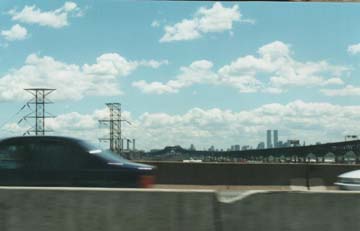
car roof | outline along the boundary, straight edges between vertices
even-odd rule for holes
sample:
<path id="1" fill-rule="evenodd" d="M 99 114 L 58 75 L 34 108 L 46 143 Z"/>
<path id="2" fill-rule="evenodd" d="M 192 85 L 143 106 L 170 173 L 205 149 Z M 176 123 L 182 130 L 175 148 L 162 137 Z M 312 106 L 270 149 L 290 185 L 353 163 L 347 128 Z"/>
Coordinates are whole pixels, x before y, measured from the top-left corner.
<path id="1" fill-rule="evenodd" d="M 347 178 L 360 179 L 360 170 L 356 170 L 348 172 L 342 174 L 337 177 L 341 178 Z"/>
<path id="2" fill-rule="evenodd" d="M 79 139 L 71 137 L 59 136 L 16 136 L 14 137 L 9 137 L 1 139 L 0 142 L 9 141 L 38 141 L 47 140 L 47 141 L 51 140 L 58 141 L 77 142 L 82 141 Z"/>

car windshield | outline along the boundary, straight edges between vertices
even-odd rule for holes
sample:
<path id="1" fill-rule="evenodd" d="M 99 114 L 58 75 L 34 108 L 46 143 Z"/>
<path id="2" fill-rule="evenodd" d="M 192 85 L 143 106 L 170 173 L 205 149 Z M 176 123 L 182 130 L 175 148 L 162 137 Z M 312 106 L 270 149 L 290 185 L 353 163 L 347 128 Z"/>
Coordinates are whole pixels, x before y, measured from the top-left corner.
<path id="1" fill-rule="evenodd" d="M 97 155 L 104 159 L 109 163 L 116 163 L 120 162 L 125 163 L 129 162 L 128 160 L 124 158 L 119 155 L 114 154 L 114 153 L 109 150 L 106 150 L 97 149 L 93 150 L 90 150 L 89 153 L 92 154 Z M 97 152 L 94 152 L 95 151 Z"/>
<path id="2" fill-rule="evenodd" d="M 129 161 L 128 160 L 119 155 L 116 154 L 109 150 L 105 150 L 98 147 L 97 146 L 87 142 L 83 141 L 79 141 L 79 144 L 83 147 L 84 147 L 86 151 L 90 154 L 99 156 L 103 159 L 107 161 L 109 163 L 115 163 L 120 162 L 124 163 Z"/>

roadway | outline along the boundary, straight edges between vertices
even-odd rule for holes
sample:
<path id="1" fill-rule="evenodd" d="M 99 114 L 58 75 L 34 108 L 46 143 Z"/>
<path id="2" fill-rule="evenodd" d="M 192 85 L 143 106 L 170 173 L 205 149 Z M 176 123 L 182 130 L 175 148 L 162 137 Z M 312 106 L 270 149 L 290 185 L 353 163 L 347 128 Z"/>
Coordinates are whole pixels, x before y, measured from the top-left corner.
<path id="1" fill-rule="evenodd" d="M 305 186 L 298 185 L 276 186 L 271 186 L 267 185 L 263 186 L 259 185 L 254 186 L 242 185 L 188 185 L 168 184 L 158 184 L 154 185 L 155 190 L 156 189 L 175 189 L 198 190 L 204 190 L 227 191 L 236 191 L 253 190 L 257 190 L 280 191 L 335 191 L 339 190 L 337 186 L 310 186 L 309 189 Z"/>

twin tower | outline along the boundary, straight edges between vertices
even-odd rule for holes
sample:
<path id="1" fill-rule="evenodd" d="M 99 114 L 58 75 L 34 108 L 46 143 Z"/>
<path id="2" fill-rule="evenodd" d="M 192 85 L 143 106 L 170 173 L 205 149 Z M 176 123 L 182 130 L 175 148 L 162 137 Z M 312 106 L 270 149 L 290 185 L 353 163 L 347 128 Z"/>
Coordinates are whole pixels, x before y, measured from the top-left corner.
<path id="1" fill-rule="evenodd" d="M 272 141 L 272 137 L 271 130 L 267 130 L 267 137 L 266 148 L 274 148 L 278 147 L 278 130 L 273 130 L 273 143 Z"/>

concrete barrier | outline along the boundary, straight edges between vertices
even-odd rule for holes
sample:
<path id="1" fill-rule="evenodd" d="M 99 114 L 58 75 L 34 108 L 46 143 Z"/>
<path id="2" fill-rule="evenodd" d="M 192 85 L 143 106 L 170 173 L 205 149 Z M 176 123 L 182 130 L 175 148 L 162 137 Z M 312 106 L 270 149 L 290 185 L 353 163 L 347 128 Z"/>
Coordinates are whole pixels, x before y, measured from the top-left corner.
<path id="1" fill-rule="evenodd" d="M 358 217 L 360 214 L 360 194 L 351 192 L 265 192 L 267 191 L 249 192 L 241 193 L 236 197 L 236 193 L 221 199 L 225 202 L 220 205 L 222 225 L 223 230 L 229 231 L 233 230 L 252 231 L 280 231 L 284 230 L 289 231 L 319 231 L 360 230 L 360 221 Z"/>
<path id="2" fill-rule="evenodd" d="M 157 167 L 157 184 L 172 184 L 195 185 L 271 185 L 290 185 L 294 182 L 301 182 L 297 180 L 301 178 L 305 187 L 316 186 L 333 186 L 337 176 L 345 172 L 357 169 L 360 169 L 360 165 L 321 164 L 251 164 L 229 163 L 193 163 L 171 162 L 145 162 Z"/>
<path id="3" fill-rule="evenodd" d="M 130 231 L 139 231 L 143 230 L 158 231 L 232 231 L 236 230 L 249 231 L 303 231 L 333 231 L 344 230 L 351 231 L 360 229 L 360 193 L 350 192 L 304 192 L 282 191 L 226 191 L 218 194 L 214 191 L 204 190 L 144 190 L 126 189 L 36 188 L 0 187 L 0 231 L 7 231 L 111 231 L 115 230 Z"/>
<path id="4" fill-rule="evenodd" d="M 208 231 L 219 230 L 219 219 L 218 203 L 213 191 L 199 190 L 195 191 L 179 190 L 143 190 L 111 189 L 39 188 L 0 187 L 0 231 L 7 231 L 110 231 L 114 230 L 131 231 L 140 231 L 144 230 L 151 231 L 176 231 L 201 230 Z"/>

